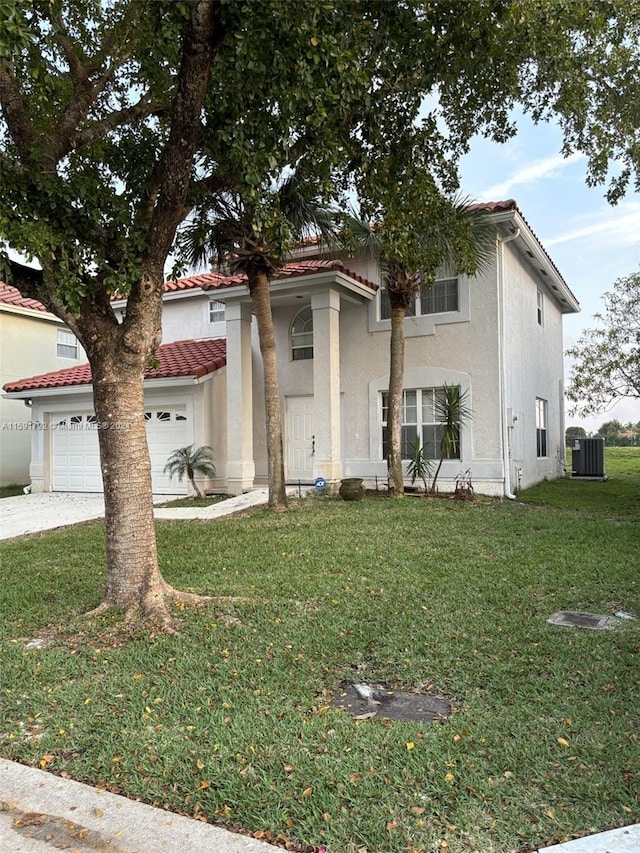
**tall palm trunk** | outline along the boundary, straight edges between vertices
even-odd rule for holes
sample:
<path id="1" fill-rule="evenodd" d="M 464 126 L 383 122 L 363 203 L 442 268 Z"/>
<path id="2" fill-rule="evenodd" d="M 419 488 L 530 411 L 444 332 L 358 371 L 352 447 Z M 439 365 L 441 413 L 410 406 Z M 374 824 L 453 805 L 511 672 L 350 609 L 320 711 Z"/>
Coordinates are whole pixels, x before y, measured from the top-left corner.
<path id="1" fill-rule="evenodd" d="M 269 277 L 261 270 L 248 270 L 248 284 L 256 317 L 264 374 L 264 387 L 266 422 L 269 493 L 268 503 L 271 508 L 285 507 L 287 502 L 284 471 L 282 425 L 282 420 L 277 369 L 275 337 L 269 287 Z"/>
<path id="2" fill-rule="evenodd" d="M 390 495 L 397 497 L 403 496 L 404 492 L 402 461 L 402 410 L 405 342 L 404 333 L 404 323 L 406 299 L 389 290 L 391 313 L 390 364 L 387 423 L 387 438 L 388 448 L 387 457 Z"/>

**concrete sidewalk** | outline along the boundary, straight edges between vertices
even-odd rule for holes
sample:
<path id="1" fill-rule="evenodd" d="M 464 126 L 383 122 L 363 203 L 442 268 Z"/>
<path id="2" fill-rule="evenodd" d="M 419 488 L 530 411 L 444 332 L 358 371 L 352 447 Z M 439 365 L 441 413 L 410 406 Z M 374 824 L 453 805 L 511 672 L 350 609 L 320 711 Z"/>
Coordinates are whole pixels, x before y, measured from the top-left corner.
<path id="1" fill-rule="evenodd" d="M 172 813 L 33 768 L 0 759 L 0 852 L 5 853 L 54 853 L 59 849 L 82 853 L 265 853 L 276 849 L 270 844 L 230 832 L 200 821 Z"/>

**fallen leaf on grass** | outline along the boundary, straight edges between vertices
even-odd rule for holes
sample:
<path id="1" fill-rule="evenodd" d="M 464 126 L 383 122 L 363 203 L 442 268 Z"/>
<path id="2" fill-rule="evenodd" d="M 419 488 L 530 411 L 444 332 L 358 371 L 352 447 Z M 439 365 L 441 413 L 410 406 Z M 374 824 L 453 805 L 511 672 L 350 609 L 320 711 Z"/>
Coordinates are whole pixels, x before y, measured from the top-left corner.
<path id="1" fill-rule="evenodd" d="M 570 745 L 568 740 L 562 737 L 558 737 L 556 742 L 562 746 L 568 747 Z"/>

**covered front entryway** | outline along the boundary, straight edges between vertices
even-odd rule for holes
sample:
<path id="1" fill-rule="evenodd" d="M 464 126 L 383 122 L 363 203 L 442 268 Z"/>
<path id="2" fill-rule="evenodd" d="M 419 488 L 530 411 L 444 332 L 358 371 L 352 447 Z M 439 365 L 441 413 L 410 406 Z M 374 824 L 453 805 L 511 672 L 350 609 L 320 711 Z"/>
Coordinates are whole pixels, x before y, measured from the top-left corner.
<path id="1" fill-rule="evenodd" d="M 103 488 L 99 454 L 97 417 L 92 413 L 76 413 L 57 415 L 52 424 L 52 490 L 74 492 L 102 492 Z M 180 493 L 186 489 L 185 480 L 181 483 L 171 479 L 163 472 L 167 460 L 172 451 L 193 443 L 193 426 L 189 421 L 185 405 L 150 409 L 145 412 L 146 429 L 152 468 L 152 487 L 155 494 L 171 494 Z"/>
<path id="2" fill-rule="evenodd" d="M 289 482 L 312 482 L 314 475 L 313 469 L 315 449 L 315 440 L 312 396 L 287 397 L 286 466 L 286 477 Z"/>

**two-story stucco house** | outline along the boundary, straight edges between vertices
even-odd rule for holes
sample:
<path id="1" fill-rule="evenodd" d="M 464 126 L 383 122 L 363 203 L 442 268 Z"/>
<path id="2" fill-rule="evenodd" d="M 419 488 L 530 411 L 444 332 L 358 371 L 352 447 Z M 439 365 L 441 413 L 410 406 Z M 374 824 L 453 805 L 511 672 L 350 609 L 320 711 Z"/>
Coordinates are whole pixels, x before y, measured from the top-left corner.
<path id="1" fill-rule="evenodd" d="M 23 297 L 16 288 L 0 282 L 0 375 L 2 384 L 18 379 L 28 374 L 55 370 L 82 363 L 85 359 L 85 353 L 75 337 L 57 317 L 47 311 L 43 305 L 35 300 Z M 29 483 L 29 469 L 31 454 L 31 432 L 35 425 L 32 416 L 29 398 L 13 399 L 0 396 L 0 486 Z"/>
<path id="2" fill-rule="evenodd" d="M 459 458 L 445 460 L 439 480 L 440 488 L 451 488 L 458 473 L 470 470 L 476 492 L 511 497 L 515 490 L 564 473 L 563 315 L 580 310 L 576 299 L 513 201 L 487 205 L 498 230 L 492 267 L 479 277 L 458 276 L 444 269 L 434 287 L 418 295 L 406 323 L 404 434 L 407 443 L 418 435 L 427 449 L 434 446 L 437 427 L 433 394 L 444 385 L 456 385 L 468 393 L 473 415 L 462 430 Z M 377 262 L 355 258 L 336 263 L 308 248 L 271 283 L 271 296 L 277 343 L 287 479 L 309 483 L 321 475 L 330 485 L 349 475 L 384 482 L 385 395 L 388 387 L 390 320 Z M 212 445 L 218 474 L 206 486 L 237 493 L 266 481 L 266 450 L 261 362 L 248 289 L 242 277 L 208 273 L 167 284 L 163 320 L 164 342 L 157 353 L 160 366 L 146 372 L 147 421 L 155 491 L 177 491 L 161 471 L 171 450 L 191 443 Z M 88 369 L 84 367 L 33 377 L 4 385 L 10 399 L 31 399 L 33 418 L 51 427 L 32 433 L 31 479 L 34 490 L 71 489 L 90 491 L 101 489 Z"/>

